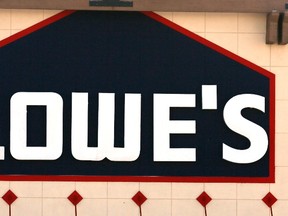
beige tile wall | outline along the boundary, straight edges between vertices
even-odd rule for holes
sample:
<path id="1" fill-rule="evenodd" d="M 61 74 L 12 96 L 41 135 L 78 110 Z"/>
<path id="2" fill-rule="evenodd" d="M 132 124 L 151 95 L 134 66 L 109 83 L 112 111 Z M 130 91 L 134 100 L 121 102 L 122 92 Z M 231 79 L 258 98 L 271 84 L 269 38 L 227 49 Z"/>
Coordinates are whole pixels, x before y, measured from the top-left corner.
<path id="1" fill-rule="evenodd" d="M 205 190 L 213 199 L 207 206 L 207 216 L 270 216 L 270 209 L 260 200 L 270 191 L 279 199 L 273 206 L 274 216 L 281 216 L 288 215 L 288 124 L 288 46 L 265 45 L 265 14 L 223 13 L 179 13 L 166 12 L 159 14 L 197 34 L 269 70 L 276 74 L 276 184 L 240 184 L 232 183 L 228 184 L 202 183 L 141 183 L 91 182 L 87 183 L 79 182 L 0 182 L 0 197 L 10 188 L 19 197 L 12 205 L 12 216 L 74 216 L 74 206 L 66 199 L 75 189 L 85 198 L 78 206 L 78 216 L 139 216 L 139 208 L 131 201 L 131 197 L 140 190 L 149 198 L 142 206 L 143 216 L 204 216 L 204 209 L 196 200 L 197 196 Z M 0 9 L 0 40 L 5 38 L 58 12 L 57 11 L 39 10 L 28 10 Z M 0 216 L 8 216 L 8 205 L 0 199 Z"/>

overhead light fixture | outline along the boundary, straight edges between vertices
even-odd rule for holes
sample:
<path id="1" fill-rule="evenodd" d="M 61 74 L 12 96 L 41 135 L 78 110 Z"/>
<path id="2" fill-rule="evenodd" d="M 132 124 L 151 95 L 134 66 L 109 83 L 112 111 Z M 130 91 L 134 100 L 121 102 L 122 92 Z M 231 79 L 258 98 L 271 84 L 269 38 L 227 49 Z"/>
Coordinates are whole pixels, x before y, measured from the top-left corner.
<path id="1" fill-rule="evenodd" d="M 285 6 L 286 10 L 285 12 L 280 14 L 279 23 L 279 44 L 284 45 L 288 44 L 288 5 L 287 2 Z"/>
<path id="2" fill-rule="evenodd" d="M 278 11 L 274 10 L 273 11 L 267 14 L 266 23 L 266 44 L 273 44 L 278 43 L 278 25 L 280 14 Z"/>

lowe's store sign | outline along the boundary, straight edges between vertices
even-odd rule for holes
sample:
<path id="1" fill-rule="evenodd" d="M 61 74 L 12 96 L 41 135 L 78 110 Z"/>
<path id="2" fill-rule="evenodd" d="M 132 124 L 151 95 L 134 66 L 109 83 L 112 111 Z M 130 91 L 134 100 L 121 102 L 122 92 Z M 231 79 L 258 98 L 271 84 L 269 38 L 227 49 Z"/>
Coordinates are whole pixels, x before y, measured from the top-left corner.
<path id="1" fill-rule="evenodd" d="M 78 12 L 66 11 L 29 29 L 0 42 L 0 57 L 1 71 L 0 86 L 1 90 L 0 105 L 0 180 L 50 180 L 127 181 L 242 182 L 274 182 L 274 112 L 275 95 L 274 76 L 263 69 L 152 13 L 128 12 Z"/>

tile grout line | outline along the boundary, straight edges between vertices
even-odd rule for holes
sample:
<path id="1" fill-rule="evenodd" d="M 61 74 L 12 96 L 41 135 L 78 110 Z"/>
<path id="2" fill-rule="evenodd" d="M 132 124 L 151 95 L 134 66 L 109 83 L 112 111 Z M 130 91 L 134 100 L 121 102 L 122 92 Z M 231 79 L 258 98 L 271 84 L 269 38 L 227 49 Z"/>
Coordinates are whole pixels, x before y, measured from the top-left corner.
<path id="1" fill-rule="evenodd" d="M 170 184 L 170 201 L 171 199 L 170 204 L 170 212 L 171 216 L 173 216 L 173 204 L 172 191 L 172 181 Z"/>
<path id="2" fill-rule="evenodd" d="M 108 196 L 108 182 L 106 182 L 106 215 L 108 216 L 109 215 L 109 211 L 108 213 L 109 209 L 108 205 L 109 205 L 108 199 L 109 201 Z"/>
<path id="3" fill-rule="evenodd" d="M 42 180 L 41 185 L 42 192 L 41 194 L 42 198 L 41 196 L 41 215 L 43 216 L 44 214 L 44 191 L 43 182 Z"/>

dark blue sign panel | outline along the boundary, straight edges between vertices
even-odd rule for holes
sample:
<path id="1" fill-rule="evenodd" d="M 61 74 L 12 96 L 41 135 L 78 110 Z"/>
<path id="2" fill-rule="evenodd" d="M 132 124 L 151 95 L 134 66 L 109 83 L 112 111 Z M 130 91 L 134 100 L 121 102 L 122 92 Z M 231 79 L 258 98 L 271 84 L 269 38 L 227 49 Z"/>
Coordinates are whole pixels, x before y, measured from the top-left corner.
<path id="1" fill-rule="evenodd" d="M 128 12 L 71 12 L 67 11 L 1 42 L 0 56 L 1 74 L 0 120 L 1 124 L 0 137 L 0 178 L 11 180 L 69 180 L 148 181 L 257 182 L 274 182 L 274 76 L 261 68 L 152 13 Z"/>

